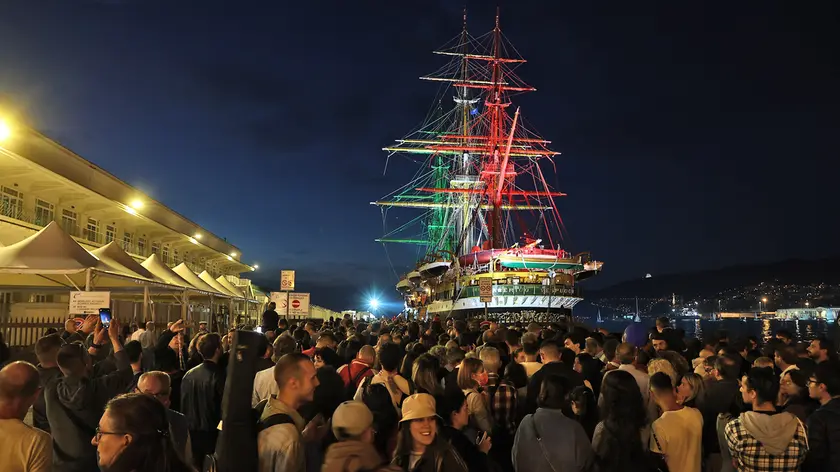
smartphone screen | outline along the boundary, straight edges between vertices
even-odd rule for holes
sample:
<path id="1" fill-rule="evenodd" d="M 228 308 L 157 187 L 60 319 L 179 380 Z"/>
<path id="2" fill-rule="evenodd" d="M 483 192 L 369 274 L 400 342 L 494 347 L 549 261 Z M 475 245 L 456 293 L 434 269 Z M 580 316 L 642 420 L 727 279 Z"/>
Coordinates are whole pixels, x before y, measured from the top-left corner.
<path id="1" fill-rule="evenodd" d="M 100 308 L 99 310 L 99 314 L 102 325 L 106 328 L 109 327 L 111 320 L 111 309 L 109 308 Z"/>

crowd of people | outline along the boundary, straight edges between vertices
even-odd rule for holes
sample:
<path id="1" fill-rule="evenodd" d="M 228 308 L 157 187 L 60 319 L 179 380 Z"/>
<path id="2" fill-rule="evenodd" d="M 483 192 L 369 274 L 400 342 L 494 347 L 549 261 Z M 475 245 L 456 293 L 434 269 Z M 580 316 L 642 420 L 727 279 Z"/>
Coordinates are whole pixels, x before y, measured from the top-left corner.
<path id="1" fill-rule="evenodd" d="M 258 472 L 346 472 L 369 471 L 441 472 L 684 471 L 840 471 L 840 426 L 840 368 L 834 343 L 823 337 L 801 344 L 786 330 L 769 339 L 731 339 L 722 331 L 705 340 L 689 338 L 660 318 L 650 330 L 633 324 L 624 334 L 593 331 L 571 323 L 515 323 L 505 326 L 490 321 L 381 319 L 370 323 L 349 319 L 297 322 L 281 319 L 270 305 L 263 318 L 251 399 Z M 210 332 L 204 323 L 188 336 L 182 319 L 158 331 L 153 324 L 126 334 L 116 319 L 106 329 L 92 316 L 79 326 L 44 336 L 34 346 L 39 365 L 12 361 L 0 370 L 0 470 L 16 472 L 200 471 L 215 452 L 223 428 L 223 403 L 231 346 L 237 334 Z"/>

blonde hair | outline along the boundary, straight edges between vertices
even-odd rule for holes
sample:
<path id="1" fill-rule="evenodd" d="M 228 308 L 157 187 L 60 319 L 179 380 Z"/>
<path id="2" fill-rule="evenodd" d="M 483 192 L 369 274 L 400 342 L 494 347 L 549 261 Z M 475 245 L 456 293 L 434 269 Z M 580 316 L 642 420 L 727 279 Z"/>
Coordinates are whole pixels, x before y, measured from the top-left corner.
<path id="1" fill-rule="evenodd" d="M 459 369 L 457 380 L 458 387 L 463 390 L 473 389 L 478 386 L 477 382 L 471 376 L 484 368 L 483 363 L 481 360 L 474 358 L 465 358 Z"/>
<path id="2" fill-rule="evenodd" d="M 669 376 L 672 381 L 672 385 L 678 385 L 679 380 L 678 375 L 673 365 L 669 361 L 665 359 L 658 358 L 656 359 L 652 359 L 648 364 L 648 374 L 651 376 L 658 372 L 662 372 Z"/>

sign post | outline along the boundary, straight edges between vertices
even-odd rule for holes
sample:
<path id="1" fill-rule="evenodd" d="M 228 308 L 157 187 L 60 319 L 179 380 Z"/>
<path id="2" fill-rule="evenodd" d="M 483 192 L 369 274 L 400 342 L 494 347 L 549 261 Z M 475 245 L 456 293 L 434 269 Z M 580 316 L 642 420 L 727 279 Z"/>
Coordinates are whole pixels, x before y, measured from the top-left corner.
<path id="1" fill-rule="evenodd" d="M 492 279 L 488 278 L 480 278 L 479 281 L 479 289 L 480 301 L 484 303 L 485 307 L 485 319 L 487 318 L 488 312 L 488 303 L 492 301 L 493 295 L 492 293 L 493 283 Z"/>

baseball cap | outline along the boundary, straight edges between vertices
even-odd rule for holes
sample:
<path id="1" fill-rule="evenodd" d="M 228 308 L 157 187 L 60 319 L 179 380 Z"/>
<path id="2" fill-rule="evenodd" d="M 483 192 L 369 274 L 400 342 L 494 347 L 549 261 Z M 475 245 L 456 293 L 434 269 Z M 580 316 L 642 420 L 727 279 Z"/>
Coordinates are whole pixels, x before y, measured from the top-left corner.
<path id="1" fill-rule="evenodd" d="M 420 393 L 422 394 L 414 394 L 404 399 L 402 406 L 402 417 L 401 422 L 437 416 L 435 399 L 432 395 Z"/>
<path id="2" fill-rule="evenodd" d="M 334 435 L 339 439 L 359 436 L 367 430 L 373 423 L 373 415 L 365 404 L 359 401 L 347 401 L 339 405 L 333 414 L 332 419 L 332 430 Z"/>

